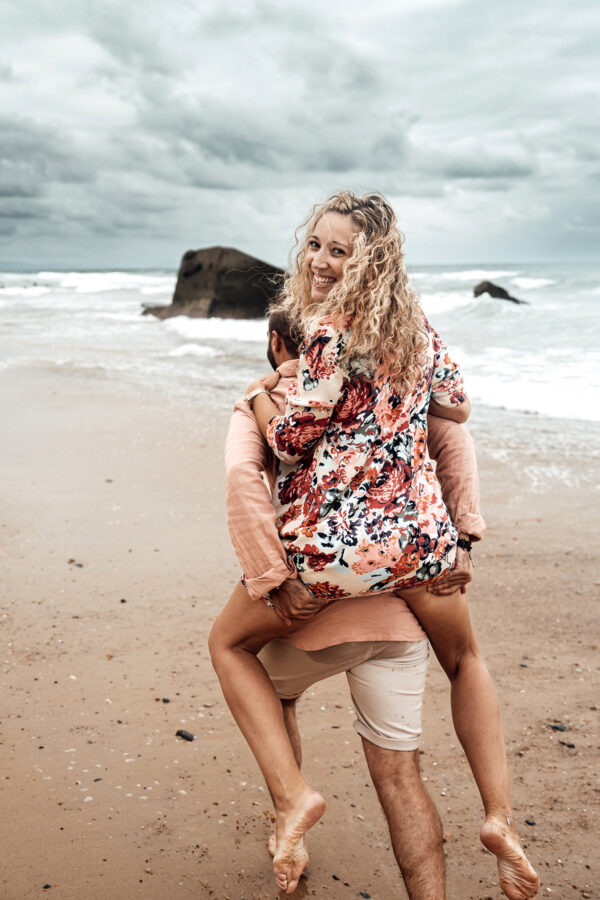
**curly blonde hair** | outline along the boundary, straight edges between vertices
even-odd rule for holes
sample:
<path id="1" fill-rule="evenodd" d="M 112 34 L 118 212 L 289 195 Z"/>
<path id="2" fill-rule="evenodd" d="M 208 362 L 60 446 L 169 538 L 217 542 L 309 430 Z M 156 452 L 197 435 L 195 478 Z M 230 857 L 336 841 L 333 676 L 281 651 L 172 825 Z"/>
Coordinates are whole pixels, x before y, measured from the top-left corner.
<path id="1" fill-rule="evenodd" d="M 296 255 L 274 308 L 283 310 L 302 336 L 310 332 L 320 320 L 331 319 L 336 322 L 352 321 L 341 360 L 347 367 L 357 362 L 371 370 L 380 364 L 399 387 L 409 388 L 414 382 L 427 342 L 423 327 L 423 316 L 417 295 L 409 285 L 402 248 L 403 236 L 397 226 L 395 212 L 379 192 L 359 196 L 350 191 L 340 191 L 323 203 L 315 205 L 310 216 L 296 231 Z M 321 217 L 330 212 L 351 216 L 358 229 L 351 254 L 344 267 L 343 276 L 318 303 L 311 299 L 311 274 L 304 262 L 309 238 Z"/>

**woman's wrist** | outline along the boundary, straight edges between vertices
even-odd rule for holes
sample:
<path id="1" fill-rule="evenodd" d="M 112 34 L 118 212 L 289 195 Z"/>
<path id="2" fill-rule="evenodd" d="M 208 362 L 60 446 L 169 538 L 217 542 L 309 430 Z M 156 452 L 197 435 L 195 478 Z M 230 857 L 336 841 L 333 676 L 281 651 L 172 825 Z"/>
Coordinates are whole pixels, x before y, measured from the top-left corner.
<path id="1" fill-rule="evenodd" d="M 261 394 L 266 394 L 270 398 L 269 391 L 263 386 L 258 386 L 253 388 L 251 386 L 245 396 L 246 401 L 252 406 L 252 402 L 255 398 Z"/>

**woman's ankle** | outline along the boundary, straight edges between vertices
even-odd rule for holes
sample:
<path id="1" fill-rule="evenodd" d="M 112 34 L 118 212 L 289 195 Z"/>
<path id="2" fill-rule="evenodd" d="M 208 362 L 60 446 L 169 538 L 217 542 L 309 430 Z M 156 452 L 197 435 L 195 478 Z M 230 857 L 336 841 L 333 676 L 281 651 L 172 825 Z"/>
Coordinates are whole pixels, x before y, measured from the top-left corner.
<path id="1" fill-rule="evenodd" d="M 275 807 L 276 812 L 285 813 L 294 808 L 297 804 L 302 802 L 306 795 L 314 792 L 304 780 L 300 773 L 297 778 L 290 779 L 286 782 L 279 785 L 276 790 L 270 789 Z"/>

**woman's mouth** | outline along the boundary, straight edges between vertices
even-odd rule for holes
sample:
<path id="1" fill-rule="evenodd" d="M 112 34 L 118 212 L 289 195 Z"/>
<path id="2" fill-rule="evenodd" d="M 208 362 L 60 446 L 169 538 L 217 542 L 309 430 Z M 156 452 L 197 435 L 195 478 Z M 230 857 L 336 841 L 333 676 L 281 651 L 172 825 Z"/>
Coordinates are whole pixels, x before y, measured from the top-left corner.
<path id="1" fill-rule="evenodd" d="M 316 287 L 328 286 L 336 282 L 336 278 L 332 277 L 324 276 L 320 276 L 313 272 L 313 282 Z"/>

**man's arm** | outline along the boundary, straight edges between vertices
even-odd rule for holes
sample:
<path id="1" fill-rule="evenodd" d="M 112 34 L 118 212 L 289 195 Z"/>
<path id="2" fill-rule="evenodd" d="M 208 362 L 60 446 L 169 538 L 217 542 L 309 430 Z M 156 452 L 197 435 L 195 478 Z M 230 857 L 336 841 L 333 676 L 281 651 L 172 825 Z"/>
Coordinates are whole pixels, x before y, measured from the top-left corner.
<path id="1" fill-rule="evenodd" d="M 468 431 L 457 423 L 431 414 L 428 418 L 428 448 L 430 457 L 436 461 L 436 475 L 440 483 L 444 502 L 454 523 L 460 532 L 470 536 L 471 541 L 479 541 L 483 536 L 487 527 L 479 512 L 479 479 L 474 444 Z"/>
<path id="2" fill-rule="evenodd" d="M 235 406 L 230 423 L 225 446 L 226 503 L 229 532 L 237 556 L 246 577 L 246 587 L 251 597 L 257 599 L 296 573 L 288 561 L 276 527 L 276 517 L 269 490 L 261 473 L 270 468 L 271 458 L 252 411 L 246 401 L 239 401 Z"/>
<path id="3" fill-rule="evenodd" d="M 273 458 L 263 438 L 254 415 L 246 401 L 240 401 L 236 404 L 230 423 L 225 446 L 226 490 L 227 517 L 231 540 L 245 576 L 246 587 L 252 599 L 259 599 L 268 593 L 277 613 L 287 625 L 294 619 L 307 618 L 315 614 L 324 602 L 312 597 L 299 579 L 293 565 L 289 563 L 276 526 L 276 517 L 269 489 L 263 477 L 263 472 L 269 471 L 273 463 Z M 283 384 L 274 395 L 276 400 L 282 400 L 286 390 Z"/>
<path id="4" fill-rule="evenodd" d="M 430 414 L 428 418 L 428 447 L 431 458 L 436 460 L 436 474 L 441 485 L 443 498 L 452 520 L 458 529 L 461 536 L 476 542 L 482 538 L 486 528 L 484 521 L 479 512 L 479 480 L 473 440 L 467 430 L 456 422 Z M 463 593 L 472 577 L 470 559 L 465 549 L 457 548 L 457 560 L 455 568 L 428 588 L 432 593 L 449 594 L 460 588 Z"/>

